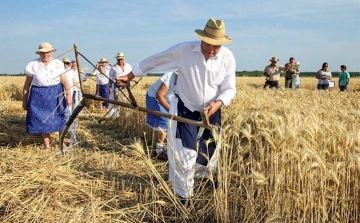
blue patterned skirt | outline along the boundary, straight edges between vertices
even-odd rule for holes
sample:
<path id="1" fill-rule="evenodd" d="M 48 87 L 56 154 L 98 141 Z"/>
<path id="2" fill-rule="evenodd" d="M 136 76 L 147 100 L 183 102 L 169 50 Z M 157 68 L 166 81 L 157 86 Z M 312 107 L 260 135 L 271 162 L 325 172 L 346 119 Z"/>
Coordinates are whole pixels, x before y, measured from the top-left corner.
<path id="1" fill-rule="evenodd" d="M 157 130 L 160 129 L 167 131 L 168 129 L 168 118 L 163 117 L 154 115 L 149 113 L 147 113 L 146 118 L 146 124 L 150 127 Z M 159 102 L 156 98 L 152 97 L 150 97 L 147 93 L 146 95 L 146 108 L 164 113 L 168 113 L 168 112 Z"/>
<path id="2" fill-rule="evenodd" d="M 46 87 L 31 86 L 30 96 L 27 104 L 26 127 L 28 133 L 39 134 L 43 134 L 56 132 L 60 132 L 65 127 L 66 121 L 66 107 L 67 109 L 66 101 L 64 95 L 64 90 L 62 84 L 55 85 Z"/>

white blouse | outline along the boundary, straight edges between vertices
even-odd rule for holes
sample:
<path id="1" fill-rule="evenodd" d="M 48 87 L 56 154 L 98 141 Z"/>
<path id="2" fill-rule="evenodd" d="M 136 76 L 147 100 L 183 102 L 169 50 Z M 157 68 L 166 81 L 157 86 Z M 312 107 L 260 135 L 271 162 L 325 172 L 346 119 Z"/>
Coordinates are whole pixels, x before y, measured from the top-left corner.
<path id="1" fill-rule="evenodd" d="M 45 66 L 41 60 L 41 58 L 37 58 L 29 62 L 26 67 L 24 72 L 27 76 L 31 76 L 33 77 L 31 85 L 42 87 L 56 85 L 60 83 L 61 83 L 60 77 L 61 75 L 65 75 L 65 69 L 63 64 L 64 63 L 57 59 L 51 59 L 50 63 L 46 66 Z"/>

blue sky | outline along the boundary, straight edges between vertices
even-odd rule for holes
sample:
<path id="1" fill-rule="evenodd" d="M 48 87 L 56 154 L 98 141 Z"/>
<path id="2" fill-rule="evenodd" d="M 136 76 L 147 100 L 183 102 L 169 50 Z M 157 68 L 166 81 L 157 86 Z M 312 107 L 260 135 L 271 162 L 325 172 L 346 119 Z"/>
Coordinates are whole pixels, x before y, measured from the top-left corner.
<path id="1" fill-rule="evenodd" d="M 53 55 L 56 56 L 69 49 L 76 43 L 81 53 L 94 63 L 104 56 L 114 64 L 117 52 L 124 52 L 129 63 L 133 66 L 146 57 L 166 49 L 179 42 L 193 40 L 198 40 L 193 30 L 203 28 L 209 18 L 225 20 L 227 34 L 234 40 L 227 47 L 231 49 L 236 58 L 238 71 L 249 70 L 263 70 L 272 56 L 280 57 L 280 64 L 285 64 L 291 56 L 301 63 L 301 71 L 317 71 L 324 62 L 328 62 L 331 71 L 338 71 L 341 64 L 347 65 L 349 71 L 360 71 L 360 0 L 309 0 L 287 1 L 239 0 L 235 1 L 210 0 L 206 1 L 200 0 L 185 1 L 175 0 L 141 0 L 127 1 L 119 0 L 107 1 L 79 0 L 75 1 L 61 0 L 18 0 L 10 1 L 0 0 L 0 73 L 22 73 L 27 63 L 38 56 L 34 53 L 41 42 L 50 42 L 58 51 Z M 92 68 L 85 61 L 81 60 L 82 67 Z M 74 59 L 74 53 L 72 52 L 64 56 Z"/>

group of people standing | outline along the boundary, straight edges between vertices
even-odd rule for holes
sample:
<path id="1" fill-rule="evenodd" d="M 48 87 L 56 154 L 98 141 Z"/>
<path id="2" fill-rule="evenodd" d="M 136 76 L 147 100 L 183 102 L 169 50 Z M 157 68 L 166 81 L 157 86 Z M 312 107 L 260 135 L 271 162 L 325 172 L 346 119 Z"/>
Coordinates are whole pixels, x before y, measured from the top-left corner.
<path id="1" fill-rule="evenodd" d="M 280 60 L 276 57 L 273 57 L 269 60 L 271 63 L 265 67 L 263 74 L 266 78 L 265 84 L 264 85 L 264 89 L 269 88 L 273 88 L 280 89 L 278 81 L 280 80 L 280 75 L 283 71 L 285 74 L 285 88 L 298 89 L 300 88 L 300 62 L 295 62 L 295 58 L 291 57 L 287 63 L 283 66 L 276 64 Z M 318 90 L 326 90 L 331 86 L 329 81 L 333 78 L 331 72 L 328 68 L 328 63 L 324 62 L 321 69 L 315 73 L 318 80 L 317 87 Z M 345 65 L 340 65 L 341 72 L 339 75 L 339 87 L 340 91 L 346 91 L 348 88 L 348 84 L 350 80 L 350 74 L 345 70 L 347 69 Z"/>
<path id="2" fill-rule="evenodd" d="M 278 89 L 279 85 L 278 81 L 280 80 L 280 76 L 281 72 L 285 72 L 285 88 L 299 89 L 300 81 L 299 77 L 300 73 L 300 68 L 299 70 L 300 63 L 294 61 L 296 60 L 292 57 L 290 58 L 288 63 L 285 64 L 285 66 L 278 65 L 277 62 L 280 60 L 276 57 L 272 57 L 269 61 L 270 61 L 270 64 L 265 67 L 263 75 L 266 77 L 266 81 L 264 85 L 264 88 L 274 88 Z"/>

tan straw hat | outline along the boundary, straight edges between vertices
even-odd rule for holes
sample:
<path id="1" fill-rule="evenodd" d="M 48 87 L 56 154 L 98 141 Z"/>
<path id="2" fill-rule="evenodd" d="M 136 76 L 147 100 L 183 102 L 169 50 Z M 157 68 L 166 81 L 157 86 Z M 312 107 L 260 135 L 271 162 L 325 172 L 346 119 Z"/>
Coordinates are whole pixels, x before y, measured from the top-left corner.
<path id="1" fill-rule="evenodd" d="M 108 63 L 107 59 L 105 58 L 101 58 L 99 62 L 97 63 Z"/>
<path id="2" fill-rule="evenodd" d="M 70 59 L 66 57 L 64 59 L 63 57 L 63 62 L 66 63 L 70 63 Z"/>
<path id="3" fill-rule="evenodd" d="M 125 56 L 123 52 L 120 52 L 119 54 L 118 52 L 115 58 L 118 59 L 125 59 Z"/>
<path id="4" fill-rule="evenodd" d="M 40 44 L 37 51 L 34 53 L 38 54 L 42 52 L 51 52 L 49 51 L 55 52 L 56 50 L 56 49 L 52 47 L 50 43 L 44 42 Z"/>
<path id="5" fill-rule="evenodd" d="M 276 57 L 272 57 L 269 61 L 278 61 L 280 60 Z"/>
<path id="6" fill-rule="evenodd" d="M 204 30 L 198 29 L 195 30 L 196 35 L 203 41 L 209 44 L 214 45 L 220 45 L 231 42 L 231 38 L 226 35 L 225 30 L 225 23 L 221 20 L 216 20 L 212 18 L 210 18 L 206 24 Z"/>

